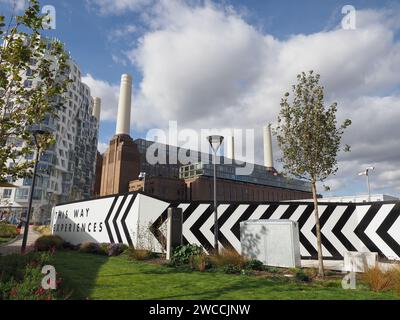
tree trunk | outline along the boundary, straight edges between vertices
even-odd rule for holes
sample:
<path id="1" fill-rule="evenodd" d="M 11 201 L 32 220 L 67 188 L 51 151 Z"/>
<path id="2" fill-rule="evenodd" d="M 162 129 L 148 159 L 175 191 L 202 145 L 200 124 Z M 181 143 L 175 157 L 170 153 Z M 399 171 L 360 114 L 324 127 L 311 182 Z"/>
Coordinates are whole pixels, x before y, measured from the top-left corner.
<path id="1" fill-rule="evenodd" d="M 324 268 L 322 251 L 321 236 L 320 222 L 319 218 L 318 205 L 317 193 L 316 188 L 316 183 L 314 180 L 312 183 L 312 189 L 314 205 L 315 220 L 316 228 L 317 245 L 319 270 L 318 269 L 318 274 L 320 277 L 324 277 Z"/>

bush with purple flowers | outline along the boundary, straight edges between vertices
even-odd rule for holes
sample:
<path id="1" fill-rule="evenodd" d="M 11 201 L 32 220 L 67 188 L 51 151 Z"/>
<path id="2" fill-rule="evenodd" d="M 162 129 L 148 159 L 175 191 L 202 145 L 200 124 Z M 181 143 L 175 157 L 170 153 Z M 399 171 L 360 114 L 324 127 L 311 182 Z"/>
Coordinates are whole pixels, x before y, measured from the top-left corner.
<path id="1" fill-rule="evenodd" d="M 117 243 L 113 243 L 108 245 L 108 256 L 117 256 L 121 254 L 127 249 L 128 249 L 128 246 L 124 244 Z"/>

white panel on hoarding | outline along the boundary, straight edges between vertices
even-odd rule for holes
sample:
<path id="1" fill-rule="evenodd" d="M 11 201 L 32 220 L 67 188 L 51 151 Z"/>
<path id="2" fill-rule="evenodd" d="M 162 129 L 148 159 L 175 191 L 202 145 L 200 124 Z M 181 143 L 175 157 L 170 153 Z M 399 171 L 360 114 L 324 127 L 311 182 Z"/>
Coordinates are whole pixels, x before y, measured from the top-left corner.
<path id="1" fill-rule="evenodd" d="M 64 240 L 73 244 L 79 244 L 86 241 L 97 242 L 110 242 L 109 236 L 106 228 L 105 221 L 109 210 L 113 202 L 114 196 L 109 198 L 104 198 L 88 201 L 72 203 L 64 205 L 56 206 L 54 209 L 52 225 L 53 234 L 58 235 L 64 239 Z"/>
<path id="2" fill-rule="evenodd" d="M 137 246 L 146 249 L 151 250 L 155 252 L 163 252 L 162 244 L 155 238 L 153 234 L 150 230 L 150 228 L 154 223 L 162 214 L 169 206 L 169 203 L 147 196 L 146 195 L 138 194 L 139 202 L 138 232 Z M 162 227 L 160 231 L 162 232 Z"/>

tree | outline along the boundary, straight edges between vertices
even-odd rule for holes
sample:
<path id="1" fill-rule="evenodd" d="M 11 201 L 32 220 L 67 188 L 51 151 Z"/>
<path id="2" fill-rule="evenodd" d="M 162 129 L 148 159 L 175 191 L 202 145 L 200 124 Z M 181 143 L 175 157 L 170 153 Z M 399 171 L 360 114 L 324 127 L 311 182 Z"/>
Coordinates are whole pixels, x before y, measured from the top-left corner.
<path id="1" fill-rule="evenodd" d="M 32 127 L 38 127 L 48 117 L 57 117 L 57 112 L 63 104 L 63 95 L 66 91 L 69 81 L 68 55 L 59 41 L 47 39 L 41 35 L 43 27 L 50 17 L 40 14 L 40 8 L 38 0 L 30 0 L 28 5 L 23 14 L 19 16 L 13 12 L 8 19 L 0 14 L 0 152 L 0 182 L 5 181 L 10 177 L 12 181 L 32 175 L 33 161 L 24 160 L 35 151 L 32 134 Z M 51 133 L 50 133 L 40 138 L 40 146 L 42 151 L 55 140 Z"/>
<path id="2" fill-rule="evenodd" d="M 278 118 L 278 125 L 274 131 L 280 148 L 282 152 L 282 160 L 284 164 L 284 171 L 297 177 L 311 182 L 314 207 L 319 267 L 319 276 L 324 277 L 324 267 L 323 263 L 317 192 L 317 182 L 322 182 L 330 176 L 336 174 L 338 169 L 337 162 L 337 155 L 340 150 L 342 136 L 346 128 L 351 124 L 351 120 L 346 119 L 341 125 L 337 126 L 337 102 L 325 108 L 324 103 L 324 87 L 319 84 L 320 76 L 311 71 L 307 74 L 303 73 L 297 76 L 297 84 L 292 87 L 294 98 L 289 102 L 289 93 L 285 94 L 280 103 L 281 108 Z M 350 147 L 346 144 L 344 151 L 350 151 Z"/>

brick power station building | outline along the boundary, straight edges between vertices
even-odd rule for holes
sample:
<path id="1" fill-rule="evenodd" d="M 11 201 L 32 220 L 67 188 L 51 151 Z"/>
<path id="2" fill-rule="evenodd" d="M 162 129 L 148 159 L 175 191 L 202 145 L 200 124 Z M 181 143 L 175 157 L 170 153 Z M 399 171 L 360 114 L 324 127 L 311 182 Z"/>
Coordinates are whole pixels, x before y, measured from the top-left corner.
<path id="1" fill-rule="evenodd" d="M 154 142 L 141 139 L 133 140 L 130 136 L 130 124 L 132 85 L 132 79 L 130 75 L 122 75 L 117 120 L 116 133 L 110 142 L 108 149 L 102 156 L 98 156 L 97 167 L 102 169 L 97 171 L 96 195 L 103 196 L 138 191 L 170 201 L 211 201 L 213 197 L 213 174 L 212 155 Z M 264 130 L 264 153 L 265 161 L 264 166 L 255 164 L 252 173 L 248 175 L 238 175 L 236 169 L 244 164 L 237 164 L 234 160 L 234 144 L 233 137 L 228 138 L 228 148 L 227 157 L 217 157 L 217 197 L 219 201 L 274 201 L 308 199 L 312 197 L 310 184 L 301 180 L 285 178 L 275 170 L 273 165 L 271 133 L 270 127 L 266 126 Z M 149 148 L 166 153 L 167 164 L 150 164 L 146 157 Z M 184 152 L 190 159 L 189 164 L 183 165 L 179 163 L 168 163 L 171 154 L 176 154 Z M 138 176 L 143 171 L 146 175 L 145 180 L 139 180 Z"/>

